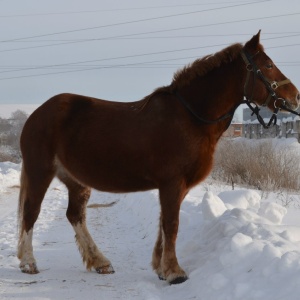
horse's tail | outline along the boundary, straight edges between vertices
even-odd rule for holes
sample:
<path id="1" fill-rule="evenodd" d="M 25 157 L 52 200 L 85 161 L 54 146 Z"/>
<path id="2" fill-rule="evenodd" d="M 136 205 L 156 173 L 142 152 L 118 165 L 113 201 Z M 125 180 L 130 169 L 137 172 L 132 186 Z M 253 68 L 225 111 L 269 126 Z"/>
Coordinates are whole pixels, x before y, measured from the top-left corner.
<path id="1" fill-rule="evenodd" d="M 27 175 L 23 164 L 21 171 L 20 180 L 20 191 L 19 195 L 18 212 L 18 226 L 19 242 L 23 231 L 23 224 L 22 226 L 23 220 L 24 208 L 25 200 L 27 196 L 27 190 L 28 180 Z"/>

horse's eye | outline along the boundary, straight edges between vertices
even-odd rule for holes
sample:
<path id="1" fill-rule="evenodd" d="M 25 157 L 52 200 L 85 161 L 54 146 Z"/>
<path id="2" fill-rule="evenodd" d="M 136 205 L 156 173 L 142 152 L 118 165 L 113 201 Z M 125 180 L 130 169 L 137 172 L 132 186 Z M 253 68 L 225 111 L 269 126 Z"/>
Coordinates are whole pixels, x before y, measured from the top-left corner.
<path id="1" fill-rule="evenodd" d="M 273 68 L 273 64 L 272 63 L 268 63 L 266 66 L 267 69 L 272 69 Z"/>

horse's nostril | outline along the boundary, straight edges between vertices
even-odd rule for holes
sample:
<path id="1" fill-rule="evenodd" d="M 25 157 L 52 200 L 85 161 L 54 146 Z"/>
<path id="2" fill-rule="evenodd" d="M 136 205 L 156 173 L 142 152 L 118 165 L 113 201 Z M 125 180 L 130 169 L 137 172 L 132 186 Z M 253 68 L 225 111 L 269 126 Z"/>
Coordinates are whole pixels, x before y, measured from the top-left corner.
<path id="1" fill-rule="evenodd" d="M 300 101 L 300 94 L 298 93 L 296 98 L 297 98 L 298 101 Z"/>

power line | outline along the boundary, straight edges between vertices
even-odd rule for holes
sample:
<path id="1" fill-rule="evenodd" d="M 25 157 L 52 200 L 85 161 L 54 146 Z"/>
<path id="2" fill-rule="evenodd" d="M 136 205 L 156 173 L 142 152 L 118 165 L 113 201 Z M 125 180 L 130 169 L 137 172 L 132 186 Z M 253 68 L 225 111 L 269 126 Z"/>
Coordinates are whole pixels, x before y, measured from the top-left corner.
<path id="1" fill-rule="evenodd" d="M 26 47 L 10 49 L 0 50 L 0 53 L 3 52 L 17 51 L 24 50 L 40 48 L 58 46 L 78 43 L 99 41 L 115 39 L 127 39 L 127 38 L 139 35 L 153 33 L 172 31 L 202 27 L 220 25 L 243 22 L 260 20 L 261 19 L 267 19 L 274 18 L 285 17 L 293 15 L 299 15 L 300 12 L 291 14 L 286 14 L 271 16 L 267 16 L 256 18 L 238 20 L 219 23 L 206 24 L 186 27 L 163 30 L 140 33 L 127 34 L 123 35 L 99 38 L 79 40 L 70 41 L 62 42 L 62 43 L 42 45 Z M 289 37 L 298 36 L 300 33 L 298 32 L 294 32 L 289 35 L 284 37 Z M 276 37 L 272 38 L 266 38 L 265 40 L 273 39 L 282 38 L 282 37 Z M 225 36 L 223 35 L 209 35 L 212 36 Z M 233 34 L 229 35 L 226 36 L 233 36 Z M 142 38 L 147 40 L 147 37 Z M 154 37 L 157 38 L 163 38 L 163 37 Z M 275 32 L 271 34 L 276 34 Z M 168 38 L 168 37 L 164 37 L 164 38 Z M 178 38 L 178 36 L 175 37 Z M 245 35 L 247 34 L 242 34 Z"/>
<path id="2" fill-rule="evenodd" d="M 130 65 L 126 64 L 122 65 L 109 65 L 105 64 L 97 65 L 98 64 L 90 65 L 71 65 L 63 67 L 59 66 L 53 66 L 52 65 L 51 70 L 72 70 L 77 69 L 74 71 L 86 70 L 86 68 L 95 68 L 99 69 L 104 68 L 127 68 L 125 67 L 132 68 L 166 68 L 164 67 L 172 68 L 177 67 L 181 67 L 184 65 L 177 63 L 168 63 L 154 63 L 150 62 L 145 62 L 133 63 L 136 65 Z M 279 66 L 297 67 L 300 65 L 300 61 L 289 61 L 287 62 L 276 62 L 276 65 Z M 8 66 L 4 67 L 1 67 L 8 69 L 12 68 L 12 69 L 17 67 L 14 66 Z M 179 60 L 184 59 L 182 58 L 176 58 L 172 60 Z M 188 58 L 198 58 L 198 56 L 192 56 L 194 57 L 190 57 Z M 27 70 L 27 67 L 24 67 L 24 70 Z M 183 57 L 186 59 L 189 57 Z M 161 61 L 164 62 L 165 60 Z M 18 67 L 21 68 L 20 66 Z"/>
<path id="3" fill-rule="evenodd" d="M 268 47 L 266 48 L 269 49 L 274 49 L 275 47 L 275 49 L 279 48 L 288 47 L 299 46 L 300 44 L 300 43 L 293 43 L 295 44 L 283 45 L 279 45 Z"/>
<path id="4" fill-rule="evenodd" d="M 183 38 L 208 37 L 240 36 L 249 36 L 254 33 L 253 32 L 249 33 L 235 33 L 229 34 L 231 33 L 225 34 L 208 34 L 186 35 L 180 35 L 160 36 L 156 36 L 134 37 L 130 37 L 130 35 L 118 36 L 114 37 L 94 38 L 89 38 L 67 39 L 49 39 L 45 40 L 25 41 L 13 41 L 10 43 L 34 43 L 57 42 L 89 42 L 103 40 L 118 40 L 137 39 L 135 40 L 144 39 L 169 39 L 176 38 L 174 39 Z M 289 32 L 264 32 L 264 35 L 270 35 L 289 34 L 291 38 L 292 36 L 299 35 L 300 33 L 299 31 L 295 32 L 287 31 Z M 137 33 L 139 34 L 134 34 L 137 35 L 141 35 L 144 33 Z M 147 31 L 146 33 L 143 34 L 147 34 Z M 276 38 L 278 37 L 273 37 Z"/>
<path id="5" fill-rule="evenodd" d="M 113 36 L 93 39 L 81 40 L 51 44 L 34 46 L 18 48 L 0 50 L 0 54 L 2 52 L 6 52 L 24 50 L 39 48 L 57 46 L 70 44 L 87 42 L 98 41 L 108 40 L 115 39 L 130 37 L 141 35 L 157 33 L 174 31 L 190 29 L 205 27 L 222 25 L 229 24 L 245 22 L 251 21 L 255 21 L 263 19 L 269 19 L 283 17 L 288 17 L 298 15 L 300 15 L 300 11 L 295 13 L 276 15 L 253 18 L 237 20 L 222 22 L 206 24 L 192 26 L 176 28 L 163 30 L 152 31 L 140 33 L 127 34 L 123 35 Z M 296 36 L 299 33 L 295 33 Z M 2 41 L 3 44 L 6 41 Z"/>
<path id="6" fill-rule="evenodd" d="M 12 77 L 0 78 L 0 82 L 2 80 L 15 79 L 22 78 L 35 77 L 44 76 L 61 74 L 78 72 L 94 70 L 100 69 L 117 68 L 146 64 L 160 62 L 168 61 L 173 60 L 177 60 L 184 59 L 186 58 L 178 58 L 174 59 L 168 59 L 152 61 L 135 63 L 125 64 L 114 65 L 110 65 L 99 67 L 99 66 L 87 68 L 85 69 L 73 70 L 56 72 L 48 73 L 42 73 L 30 75 L 24 75 L 16 76 Z M 192 57 L 190 58 L 194 58 L 196 57 Z"/>
<path id="7" fill-rule="evenodd" d="M 239 3 L 243 3 L 248 2 L 249 4 L 249 1 L 228 1 L 224 2 L 215 2 L 199 3 L 191 4 L 173 5 L 153 6 L 143 7 L 121 8 L 106 9 L 96 10 L 71 11 L 61 12 L 39 13 L 38 13 L 10 15 L 0 15 L 0 18 L 5 18 L 26 17 L 43 16 L 52 15 L 58 15 L 75 14 L 92 13 L 122 11 L 140 10 L 155 9 L 169 8 L 184 7 L 198 6 L 215 5 L 220 4 Z M 258 1 L 253 1 L 256 2 Z"/>
<path id="8" fill-rule="evenodd" d="M 95 66 L 90 67 L 82 69 L 63 71 L 47 73 L 42 73 L 30 75 L 23 75 L 10 77 L 0 78 L 0 82 L 2 80 L 6 80 L 23 78 L 36 77 L 54 75 L 79 72 L 95 70 L 103 69 L 120 68 L 137 66 L 145 64 L 149 64 L 161 62 L 172 61 L 177 60 L 194 58 L 198 58 L 198 56 L 192 56 L 190 57 L 185 57 L 169 59 L 165 59 L 159 60 L 149 61 L 130 63 L 123 64 Z M 298 46 L 300 45 L 300 44 L 292 44 L 290 45 L 284 45 L 280 46 L 279 47 Z M 209 46 L 199 47 L 200 48 L 204 48 L 218 46 L 224 46 L 224 44 L 220 44 L 220 45 Z M 279 46 L 277 46 L 273 46 L 268 48 L 277 48 Z M 106 59 L 101 59 L 97 61 L 106 60 L 108 59 Z M 174 50 L 177 51 L 179 50 Z"/>
<path id="9" fill-rule="evenodd" d="M 211 11 L 219 10 L 236 7 L 245 6 L 256 4 L 260 4 L 264 2 L 269 2 L 273 0 L 264 0 L 262 1 L 257 1 L 249 3 L 237 4 L 233 5 L 214 8 L 207 9 L 196 11 L 181 13 L 174 14 L 162 16 L 143 19 L 129 21 L 116 23 L 97 26 L 66 31 L 51 33 L 26 37 L 0 41 L 0 43 L 12 41 L 22 40 L 36 38 L 56 35 L 84 31 L 97 29 L 117 26 L 130 24 L 143 22 L 156 20 L 168 18 L 181 16 L 194 14 Z"/>
<path id="10" fill-rule="evenodd" d="M 29 70 L 42 69 L 57 67 L 62 67 L 87 63 L 105 61 L 111 60 L 122 59 L 145 56 L 155 55 L 162 54 L 179 52 L 186 51 L 195 50 L 199 49 L 217 47 L 222 46 L 226 46 L 227 44 L 228 43 L 223 43 L 221 44 L 213 45 L 209 45 L 196 47 L 180 49 L 176 49 L 163 51 L 154 52 L 138 54 L 124 56 L 108 58 L 104 58 L 100 59 L 83 61 L 77 62 L 68 63 L 52 65 L 48 65 L 38 66 L 18 68 L 19 69 L 2 71 L 1 70 L 0 74 L 5 73 L 9 73 L 13 72 Z M 276 39 L 293 37 L 294 36 L 300 36 L 300 32 L 292 35 L 275 37 L 277 38 Z M 269 38 L 264 39 L 266 40 L 271 40 L 275 38 L 271 37 Z M 268 47 L 271 48 L 276 48 L 274 47 Z"/>
<path id="11" fill-rule="evenodd" d="M 48 65 L 40 67 L 35 67 L 29 68 L 26 70 L 30 70 L 44 68 L 49 68 L 55 66 L 63 66 L 76 65 L 86 63 L 96 62 L 112 60 L 123 59 L 148 56 L 162 54 L 179 52 L 186 51 L 195 50 L 205 48 L 218 47 L 227 45 L 227 42 L 226 44 L 222 43 L 224 44 L 211 45 L 195 47 L 179 49 L 170 50 L 147 53 L 129 55 L 116 57 L 109 58 L 105 58 L 93 60 L 88 60 L 76 62 L 62 64 L 56 65 Z M 0 73 L 4 73 L 11 72 L 13 71 L 2 71 Z M 24 71 L 24 69 L 20 70 L 18 71 Z"/>

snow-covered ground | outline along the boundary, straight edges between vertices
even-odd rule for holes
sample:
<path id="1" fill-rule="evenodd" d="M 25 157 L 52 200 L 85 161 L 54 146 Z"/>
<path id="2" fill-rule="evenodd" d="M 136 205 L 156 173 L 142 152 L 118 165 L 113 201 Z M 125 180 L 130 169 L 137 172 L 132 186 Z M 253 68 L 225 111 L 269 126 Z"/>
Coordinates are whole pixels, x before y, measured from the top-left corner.
<path id="1" fill-rule="evenodd" d="M 20 273 L 16 256 L 16 216 L 20 165 L 0 162 L 0 299 L 117 299 L 186 300 L 190 299 L 213 300 L 257 299 L 270 300 L 300 300 L 300 210 L 291 207 L 287 209 L 276 203 L 274 195 L 262 201 L 258 191 L 243 189 L 231 191 L 229 187 L 207 181 L 192 191 L 182 205 L 180 229 L 178 237 L 177 250 L 179 262 L 189 275 L 189 280 L 182 284 L 170 286 L 165 281 L 160 281 L 152 271 L 150 266 L 152 251 L 156 237 L 159 208 L 156 191 L 140 193 L 113 195 L 94 191 L 89 203 L 88 214 L 88 223 L 91 234 L 100 248 L 112 262 L 116 273 L 112 275 L 100 275 L 95 272 L 87 272 L 81 262 L 81 258 L 74 240 L 74 234 L 65 216 L 67 204 L 67 195 L 64 186 L 58 181 L 53 182 L 44 200 L 42 210 L 34 232 L 34 251 L 41 272 L 35 276 Z M 108 204 L 113 202 L 117 204 L 106 207 L 100 207 L 95 204 Z"/>

